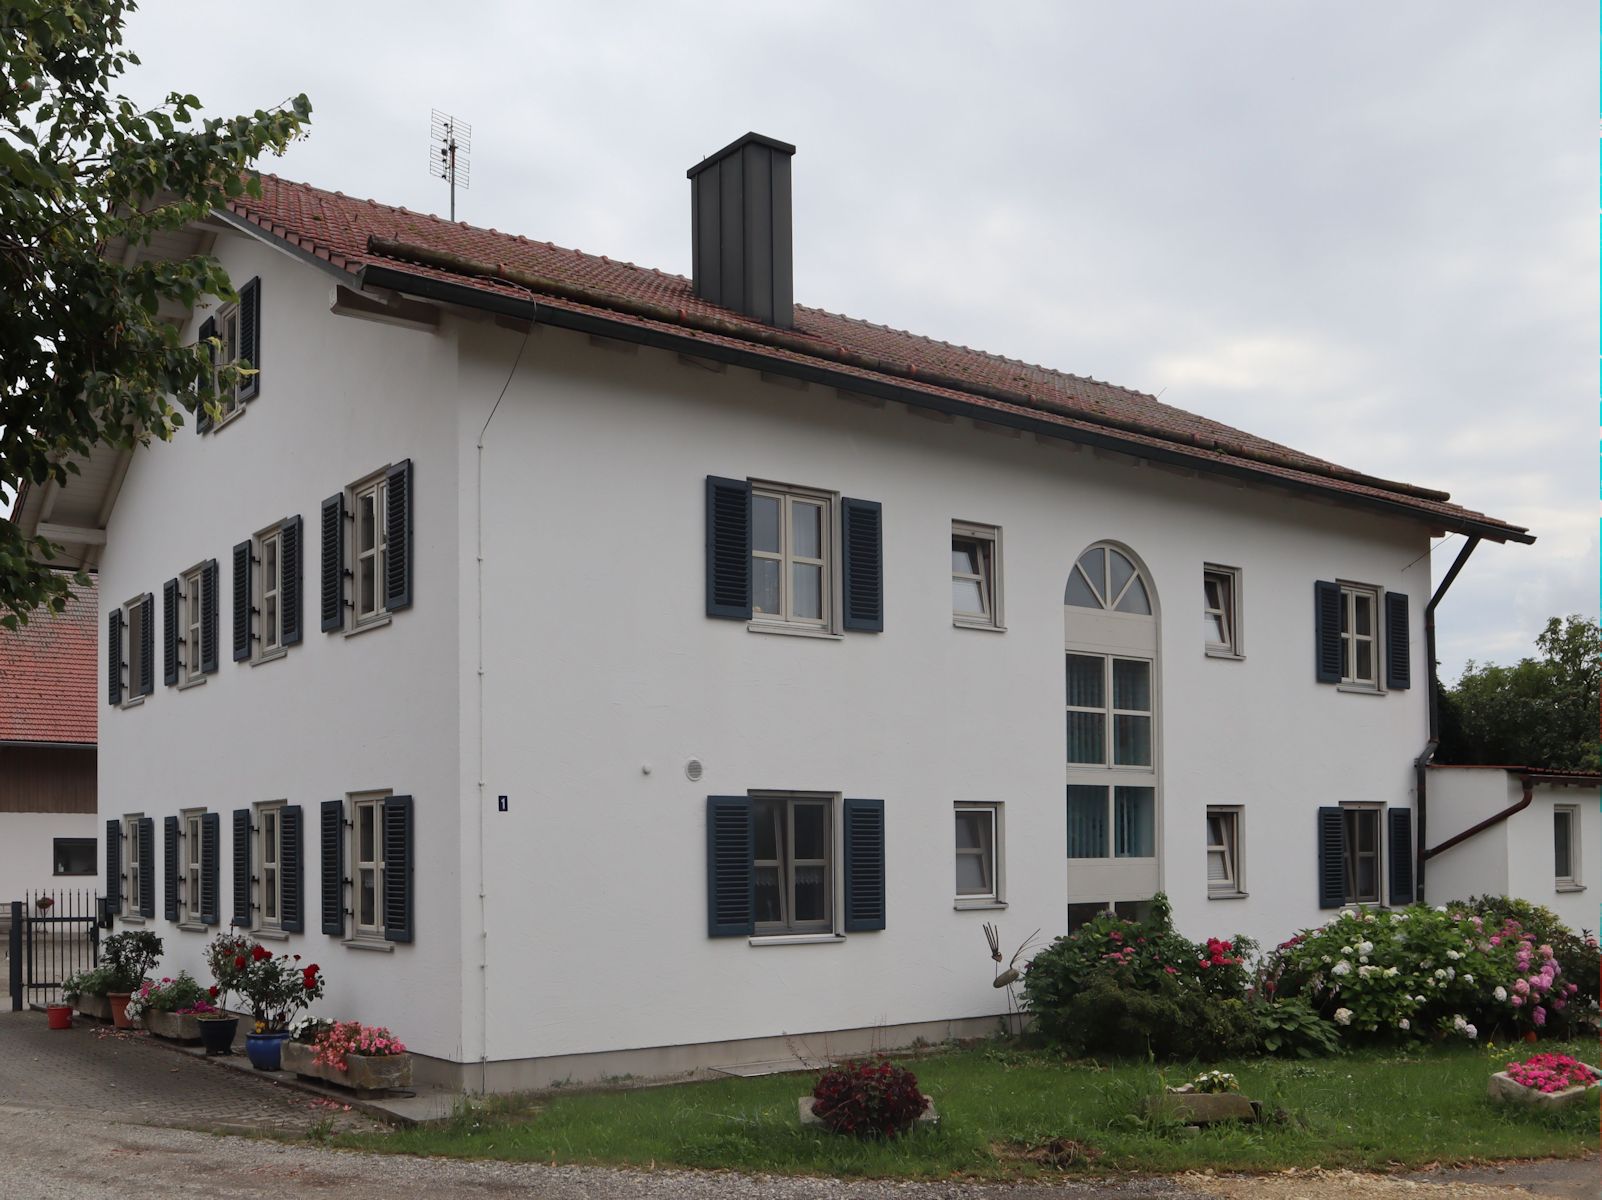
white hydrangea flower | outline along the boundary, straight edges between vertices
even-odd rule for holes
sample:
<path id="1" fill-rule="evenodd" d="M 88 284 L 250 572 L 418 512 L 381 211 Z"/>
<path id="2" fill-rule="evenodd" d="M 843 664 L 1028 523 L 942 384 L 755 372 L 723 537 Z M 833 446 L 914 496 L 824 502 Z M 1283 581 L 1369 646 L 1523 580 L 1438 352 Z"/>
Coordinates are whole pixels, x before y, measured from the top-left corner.
<path id="1" fill-rule="evenodd" d="M 1454 979 L 1456 975 L 1455 968 L 1449 967 L 1445 969 L 1445 975 L 1448 980 Z"/>
<path id="2" fill-rule="evenodd" d="M 1447 970 L 1443 968 L 1437 968 L 1434 972 L 1434 978 L 1441 980 L 1447 979 L 1448 977 Z"/>
<path id="3" fill-rule="evenodd" d="M 1400 974 L 1399 969 L 1395 965 L 1384 969 L 1382 973 L 1383 977 L 1388 978 L 1394 978 Z"/>
<path id="4" fill-rule="evenodd" d="M 1448 959 L 1454 961 L 1459 960 L 1462 956 L 1457 950 L 1449 950 L 1446 952 Z"/>
<path id="5" fill-rule="evenodd" d="M 1344 1007 L 1336 1010 L 1334 1014 L 1334 1020 L 1339 1024 L 1343 1026 L 1350 1025 L 1353 1017 L 1352 1011 Z"/>
<path id="6" fill-rule="evenodd" d="M 1356 947 L 1358 954 L 1366 956 L 1372 954 L 1374 949 L 1374 944 L 1370 941 L 1362 941 Z"/>
<path id="7" fill-rule="evenodd" d="M 1508 995 L 1506 988 L 1499 985 L 1493 990 L 1493 998 L 1499 1002 L 1506 1002 Z"/>
<path id="8" fill-rule="evenodd" d="M 1331 961 L 1331 957 L 1327 954 L 1321 956 L 1321 960 L 1323 964 L 1328 965 Z"/>
<path id="9" fill-rule="evenodd" d="M 1460 1014 L 1456 1014 L 1453 1020 L 1453 1028 L 1458 1031 L 1463 1031 L 1467 1025 L 1466 1019 Z"/>
<path id="10" fill-rule="evenodd" d="M 1403 1018 L 1398 1021 L 1397 1026 L 1400 1030 L 1406 1031 L 1410 1030 L 1410 1020 L 1406 1018 Z"/>
<path id="11" fill-rule="evenodd" d="M 1435 912 L 1444 914 L 1448 911 L 1445 905 L 1441 905 L 1435 907 Z"/>
<path id="12" fill-rule="evenodd" d="M 1339 916 L 1342 918 L 1350 918 L 1356 915 L 1355 909 L 1345 908 L 1340 911 Z"/>
<path id="13" fill-rule="evenodd" d="M 1369 965 L 1362 965 L 1357 968 L 1357 972 L 1361 978 L 1366 978 L 1375 972 L 1377 968 Z"/>
<path id="14" fill-rule="evenodd" d="M 1340 947 L 1340 953 L 1344 956 L 1350 956 L 1353 952 L 1353 948 L 1349 945 Z"/>
<path id="15" fill-rule="evenodd" d="M 1472 1024 L 1465 1024 L 1462 1031 L 1466 1037 L 1472 1040 L 1477 1038 L 1477 1028 Z"/>
<path id="16" fill-rule="evenodd" d="M 1344 976 L 1350 973 L 1352 968 L 1350 963 L 1343 958 L 1332 967 L 1332 974 L 1339 976 Z"/>
<path id="17" fill-rule="evenodd" d="M 1474 976 L 1471 974 L 1465 973 L 1463 977 L 1464 982 L 1471 985 L 1474 981 Z"/>

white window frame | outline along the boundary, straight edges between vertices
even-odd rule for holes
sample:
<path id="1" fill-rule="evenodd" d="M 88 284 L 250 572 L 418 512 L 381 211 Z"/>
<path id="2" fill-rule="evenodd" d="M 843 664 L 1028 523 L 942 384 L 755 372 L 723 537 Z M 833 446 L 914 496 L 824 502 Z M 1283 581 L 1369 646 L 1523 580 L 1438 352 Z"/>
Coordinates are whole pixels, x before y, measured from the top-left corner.
<path id="1" fill-rule="evenodd" d="M 125 660 L 118 668 L 125 678 L 119 707 L 126 708 L 140 705 L 147 697 L 138 690 L 143 651 L 142 624 L 146 613 L 143 593 L 127 601 L 121 606 L 123 615 L 123 652 Z M 153 619 L 155 610 L 152 604 L 149 614 Z M 155 644 L 154 631 L 151 644 Z"/>
<path id="2" fill-rule="evenodd" d="M 202 669 L 202 637 L 205 605 L 203 564 L 196 564 L 180 574 L 178 599 L 179 687 L 206 681 Z"/>
<path id="3" fill-rule="evenodd" d="M 1580 832 L 1581 826 L 1580 809 L 1578 805 L 1562 804 L 1554 806 L 1554 866 L 1555 886 L 1558 891 L 1584 891 L 1578 865 L 1583 861 L 1580 854 Z M 1556 830 L 1559 820 L 1567 820 L 1569 834 L 1568 855 L 1569 874 L 1565 875 L 1558 872 L 1556 860 Z"/>
<path id="4" fill-rule="evenodd" d="M 1239 658 L 1244 656 L 1242 636 L 1241 603 L 1241 573 L 1239 569 L 1209 563 L 1204 565 L 1204 617 L 1208 620 L 1205 650 L 1210 657 Z M 1211 619 L 1217 616 L 1224 631 L 1224 641 L 1213 640 Z M 1207 593 L 1211 586 L 1218 586 L 1220 593 L 1220 605 L 1215 607 Z"/>
<path id="5" fill-rule="evenodd" d="M 121 827 L 123 838 L 123 852 L 122 857 L 123 877 L 122 916 L 130 918 L 142 919 L 139 909 L 139 889 L 142 866 L 139 856 L 139 822 L 144 818 L 142 813 L 124 814 Z"/>
<path id="6" fill-rule="evenodd" d="M 954 583 L 960 580 L 976 582 L 980 590 L 982 611 L 978 613 L 957 610 L 953 599 L 953 625 L 957 627 L 1000 631 L 1004 630 L 1001 541 L 1001 527 L 953 520 L 951 534 L 953 555 L 958 551 L 958 543 L 971 543 L 978 561 L 978 574 L 958 572 L 953 564 L 952 577 Z"/>
<path id="7" fill-rule="evenodd" d="M 961 802 L 954 805 L 953 841 L 954 857 L 954 900 L 956 907 L 996 907 L 1005 904 L 1004 873 L 1004 838 L 1003 807 L 1002 803 L 974 802 Z M 955 884 L 959 875 L 955 864 L 965 856 L 978 857 L 985 868 L 990 886 L 987 892 L 961 892 Z M 988 820 L 988 843 L 976 848 L 965 848 L 956 844 L 956 830 L 963 816 L 972 813 L 983 814 Z"/>
<path id="8" fill-rule="evenodd" d="M 1349 905 L 1369 904 L 1384 905 L 1386 898 L 1386 873 L 1387 857 L 1385 804 L 1350 803 L 1341 805 L 1343 824 L 1343 903 Z M 1356 844 L 1352 819 L 1357 814 L 1372 814 L 1375 828 L 1374 849 L 1375 881 L 1374 894 L 1370 896 L 1357 896 L 1358 862 L 1361 853 Z"/>
<path id="9" fill-rule="evenodd" d="M 349 851 L 352 889 L 351 908 L 355 940 L 383 941 L 385 936 L 383 904 L 385 863 L 384 852 L 384 803 L 391 793 L 381 792 L 354 794 L 350 798 L 351 835 Z M 365 810 L 371 810 L 374 836 L 373 859 L 361 858 L 361 824 Z M 371 922 L 362 922 L 362 883 L 367 874 L 373 877 L 373 909 Z"/>
<path id="10" fill-rule="evenodd" d="M 180 812 L 180 839 L 182 896 L 179 910 L 182 924 L 199 926 L 203 923 L 202 909 L 203 867 L 203 819 L 206 809 L 185 809 Z"/>
<path id="11" fill-rule="evenodd" d="M 238 388 L 225 395 L 217 382 L 218 368 L 237 363 L 240 355 L 239 308 L 237 304 L 228 304 L 219 310 L 214 319 L 220 347 L 214 360 L 213 377 L 213 389 L 217 396 L 219 415 L 212 427 L 214 431 L 243 412 L 245 407 L 238 395 Z"/>
<path id="12" fill-rule="evenodd" d="M 381 622 L 389 615 L 385 603 L 385 580 L 388 556 L 387 535 L 387 468 L 354 484 L 348 490 L 349 510 L 352 522 L 349 536 L 348 566 L 351 573 L 351 608 L 353 629 Z M 370 550 L 362 547 L 362 504 L 369 496 L 373 499 L 374 527 L 374 544 Z M 370 607 L 363 608 L 362 585 L 362 567 L 367 559 L 373 563 L 373 588 Z"/>
<path id="13" fill-rule="evenodd" d="M 282 639 L 283 622 L 282 597 L 283 569 L 282 524 L 275 524 L 253 535 L 251 552 L 259 568 L 252 573 L 252 602 L 258 616 L 257 633 L 252 642 L 251 658 L 254 663 L 281 656 L 285 649 Z M 276 570 L 269 571 L 269 553 L 276 564 Z"/>
<path id="14" fill-rule="evenodd" d="M 1382 592 L 1377 586 L 1339 581 L 1341 604 L 1341 625 L 1340 632 L 1342 663 L 1341 686 L 1357 690 L 1381 691 L 1383 675 L 1381 659 L 1380 610 Z M 1357 601 L 1359 597 L 1368 599 L 1371 606 L 1370 632 L 1366 635 L 1356 633 Z M 1357 651 L 1359 643 L 1369 642 L 1372 677 L 1366 677 L 1357 675 Z"/>
<path id="15" fill-rule="evenodd" d="M 259 929 L 281 931 L 283 927 L 282 818 L 286 802 L 282 800 L 258 803 L 253 811 L 252 848 L 251 861 L 257 886 L 255 899 L 256 925 Z M 274 834 L 269 835 L 269 823 L 273 828 Z"/>
<path id="16" fill-rule="evenodd" d="M 1097 763 L 1069 761 L 1070 768 L 1101 769 L 1125 772 L 1151 773 L 1154 769 L 1156 726 L 1156 660 L 1132 654 L 1078 650 L 1066 650 L 1065 656 L 1102 659 L 1104 705 L 1099 707 L 1065 704 L 1065 711 L 1104 715 L 1102 759 Z M 1137 662 L 1147 666 L 1148 689 L 1152 707 L 1146 710 L 1114 708 L 1114 665 L 1116 661 Z M 1116 717 L 1145 717 L 1149 720 L 1148 751 L 1152 761 L 1142 764 L 1114 762 L 1116 742 Z"/>
<path id="17" fill-rule="evenodd" d="M 752 509 L 759 498 L 776 500 L 780 507 L 780 549 L 776 552 L 756 549 L 754 538 L 754 515 L 752 560 L 778 561 L 780 580 L 780 612 L 774 613 L 761 612 L 755 608 L 756 586 L 754 564 L 752 572 L 752 627 L 775 627 L 815 633 L 837 633 L 835 592 L 837 575 L 835 556 L 838 498 L 834 493 L 790 485 L 751 480 Z M 819 617 L 796 616 L 792 569 L 798 564 L 819 567 L 820 580 Z M 797 503 L 819 507 L 819 556 L 802 556 L 794 552 L 794 510 Z"/>
<path id="18" fill-rule="evenodd" d="M 1244 897 L 1246 893 L 1244 880 L 1243 847 L 1244 808 L 1240 806 L 1220 805 L 1208 805 L 1206 812 L 1207 825 L 1206 840 L 1208 894 L 1210 899 Z M 1211 864 L 1215 854 L 1222 858 L 1226 877 L 1217 881 L 1212 878 Z M 1213 820 L 1221 822 L 1222 841 L 1216 845 L 1212 840 Z"/>
<path id="19" fill-rule="evenodd" d="M 822 793 L 752 792 L 753 821 L 758 820 L 758 806 L 766 802 L 783 805 L 783 834 L 775 837 L 779 859 L 757 859 L 755 840 L 753 844 L 753 877 L 759 868 L 769 867 L 778 870 L 782 919 L 777 922 L 753 922 L 753 936 L 758 939 L 768 937 L 825 936 L 837 933 L 836 921 L 840 910 L 836 895 L 840 861 L 840 805 L 838 796 Z M 823 841 L 827 852 L 825 859 L 796 859 L 794 852 L 794 816 L 796 807 L 803 804 L 822 807 L 827 824 Z M 826 913 L 822 919 L 802 922 L 794 920 L 795 869 L 803 866 L 821 866 L 824 873 L 823 892 Z"/>

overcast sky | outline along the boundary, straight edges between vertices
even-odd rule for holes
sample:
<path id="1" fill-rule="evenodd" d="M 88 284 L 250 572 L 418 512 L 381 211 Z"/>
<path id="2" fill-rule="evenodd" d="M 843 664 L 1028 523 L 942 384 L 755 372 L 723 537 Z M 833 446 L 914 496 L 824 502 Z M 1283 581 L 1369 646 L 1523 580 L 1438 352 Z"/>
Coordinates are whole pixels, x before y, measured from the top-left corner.
<path id="1" fill-rule="evenodd" d="M 1374 474 L 1445 488 L 1460 503 L 1533 528 L 1536 547 L 1481 545 L 1439 612 L 1443 678 L 1452 681 L 1467 658 L 1509 662 L 1527 653 L 1548 615 L 1598 612 L 1597 5 L 1584 0 L 1518 5 L 1471 0 L 1339 3 L 855 3 L 274 3 L 270 6 L 145 0 L 125 38 L 145 62 L 124 84 L 145 103 L 174 88 L 197 94 L 213 116 L 273 105 L 302 90 L 315 105 L 311 136 L 263 169 L 349 193 L 444 213 L 445 185 L 427 174 L 431 106 L 472 124 L 471 189 L 459 198 L 460 219 L 688 275 L 690 266 L 688 166 L 750 129 L 794 143 L 795 279 L 797 301 L 1149 391 L 1176 405 Z M 1433 553 L 1438 579 L 1462 542 L 1452 537 Z"/>

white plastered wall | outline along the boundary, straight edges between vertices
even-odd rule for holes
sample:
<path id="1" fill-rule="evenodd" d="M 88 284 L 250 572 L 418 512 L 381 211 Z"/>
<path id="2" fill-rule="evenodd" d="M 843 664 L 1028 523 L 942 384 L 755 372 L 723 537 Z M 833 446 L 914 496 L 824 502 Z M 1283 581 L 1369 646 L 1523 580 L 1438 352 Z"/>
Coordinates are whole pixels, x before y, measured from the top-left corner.
<path id="1" fill-rule="evenodd" d="M 95 890 L 98 886 L 98 876 L 57 876 L 53 874 L 53 843 L 56 838 L 87 838 L 95 841 L 97 865 L 101 862 L 98 824 L 94 813 L 75 813 L 0 812 L 0 905 L 23 898 L 24 892 L 50 894 L 58 890 Z"/>

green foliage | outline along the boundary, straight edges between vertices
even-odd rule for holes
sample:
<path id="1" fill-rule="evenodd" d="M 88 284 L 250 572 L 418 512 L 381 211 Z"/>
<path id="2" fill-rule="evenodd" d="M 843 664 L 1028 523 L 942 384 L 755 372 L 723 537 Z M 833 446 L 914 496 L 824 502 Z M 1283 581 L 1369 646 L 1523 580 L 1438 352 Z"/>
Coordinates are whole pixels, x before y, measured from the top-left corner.
<path id="1" fill-rule="evenodd" d="M 1602 982 L 1602 951 L 1595 936 L 1586 931 L 1572 931 L 1552 909 L 1517 898 L 1486 895 L 1448 905 L 1453 910 L 1463 909 L 1480 916 L 1489 927 L 1498 928 L 1508 921 L 1516 921 L 1536 945 L 1545 944 L 1553 947 L 1555 957 L 1561 967 L 1562 978 L 1576 986 L 1573 1004 L 1578 1010 L 1574 1016 L 1592 1015 L 1601 998 L 1598 985 Z"/>
<path id="2" fill-rule="evenodd" d="M 1034 1016 L 1036 1031 L 1070 1053 L 1210 1058 L 1253 1050 L 1256 1039 L 1255 1022 L 1245 1000 L 1248 981 L 1244 956 L 1253 947 L 1246 939 L 1194 943 L 1173 931 L 1168 901 L 1159 895 L 1147 920 L 1137 923 L 1105 912 L 1037 954 L 1025 970 L 1024 1005 Z"/>
<path id="3" fill-rule="evenodd" d="M 210 369 L 209 347 L 179 345 L 179 326 L 168 318 L 208 296 L 235 298 L 220 264 L 210 257 L 130 264 L 113 249 L 148 244 L 157 234 L 181 229 L 235 198 L 260 191 L 250 167 L 263 153 L 281 153 L 309 122 L 310 105 L 302 94 L 271 111 L 201 121 L 197 97 L 174 91 L 156 108 L 142 109 L 113 90 L 116 79 L 140 60 L 122 47 L 123 27 L 133 0 L 8 0 L 0 9 L 0 483 L 65 484 L 78 468 L 69 460 L 101 443 L 127 448 L 172 435 L 183 423 L 182 413 L 232 390 L 248 366 Z M 13 629 L 39 606 L 60 612 L 73 578 L 47 568 L 53 550 L 43 538 L 25 539 L 13 522 L 0 518 L 0 625 Z"/>
<path id="4" fill-rule="evenodd" d="M 1602 768 L 1602 750 L 1599 746 L 1599 696 L 1602 692 L 1602 628 L 1576 614 L 1563 619 L 1552 617 L 1536 641 L 1542 657 L 1521 659 L 1514 667 L 1469 662 L 1455 687 L 1443 690 L 1441 698 L 1441 741 L 1437 757 L 1441 762 L 1530 766 L 1595 772 Z"/>
<path id="5" fill-rule="evenodd" d="M 1310 1058 L 1338 1053 L 1341 1047 L 1337 1028 L 1322 1017 L 1308 1001 L 1299 997 L 1283 997 L 1260 1005 L 1255 1011 L 1262 1048 L 1272 1054 Z"/>
<path id="6" fill-rule="evenodd" d="M 108 973 L 109 992 L 130 993 L 138 987 L 163 952 L 163 940 L 152 931 L 142 930 L 118 933 L 106 938 L 100 950 Z"/>
<path id="7" fill-rule="evenodd" d="M 108 965 L 103 963 L 89 970 L 75 973 L 67 978 L 63 984 L 64 995 L 70 1000 L 86 995 L 103 997 L 113 990 L 117 990 L 113 985 L 116 981 L 113 969 Z"/>

